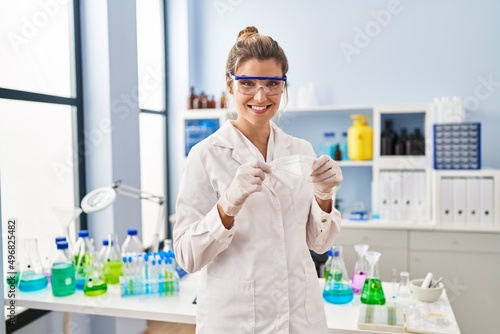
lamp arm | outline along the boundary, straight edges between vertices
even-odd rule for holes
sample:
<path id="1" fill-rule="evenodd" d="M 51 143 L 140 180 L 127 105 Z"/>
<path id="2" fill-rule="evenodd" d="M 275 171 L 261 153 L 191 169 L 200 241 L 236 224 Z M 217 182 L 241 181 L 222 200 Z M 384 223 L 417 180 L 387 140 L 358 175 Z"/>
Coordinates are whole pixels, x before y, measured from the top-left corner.
<path id="1" fill-rule="evenodd" d="M 163 204 L 165 200 L 163 196 L 156 195 L 148 192 L 143 191 L 137 188 L 123 184 L 120 180 L 114 182 L 113 188 L 116 192 L 129 197 L 143 200 L 142 199 L 158 203 L 159 205 Z"/>

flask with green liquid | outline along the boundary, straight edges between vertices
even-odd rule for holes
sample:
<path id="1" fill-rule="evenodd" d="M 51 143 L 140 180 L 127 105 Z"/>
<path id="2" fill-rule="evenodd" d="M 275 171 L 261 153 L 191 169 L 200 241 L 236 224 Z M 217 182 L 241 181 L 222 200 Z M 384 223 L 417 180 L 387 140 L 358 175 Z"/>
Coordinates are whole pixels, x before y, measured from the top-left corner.
<path id="1" fill-rule="evenodd" d="M 103 261 L 103 277 L 105 282 L 110 285 L 119 284 L 120 282 L 120 278 L 123 274 L 123 266 L 122 259 L 120 253 L 121 253 L 119 248 L 117 238 L 116 236 L 112 237 L 110 235 L 109 240 L 110 238 Z"/>
<path id="2" fill-rule="evenodd" d="M 382 253 L 372 251 L 368 251 L 365 255 L 366 260 L 369 266 L 369 270 L 367 278 L 365 280 L 361 294 L 361 298 L 360 299 L 361 303 L 372 305 L 384 305 L 386 301 L 381 281 L 379 277 L 378 270 L 378 261 Z"/>

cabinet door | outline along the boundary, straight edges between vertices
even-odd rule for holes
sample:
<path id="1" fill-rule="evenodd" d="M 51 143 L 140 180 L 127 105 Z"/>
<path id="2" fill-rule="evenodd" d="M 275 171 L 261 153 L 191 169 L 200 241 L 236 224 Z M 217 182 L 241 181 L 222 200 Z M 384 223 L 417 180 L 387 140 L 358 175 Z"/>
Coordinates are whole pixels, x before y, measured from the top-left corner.
<path id="1" fill-rule="evenodd" d="M 381 252 L 381 257 L 379 261 L 379 270 L 380 278 L 384 281 L 391 281 L 393 268 L 398 274 L 402 271 L 408 271 L 408 232 L 399 230 L 363 229 L 353 229 L 343 228 L 334 243 L 343 246 L 343 257 L 350 279 L 352 277 L 356 256 L 354 245 L 359 244 L 366 244 L 370 246 L 368 250 Z"/>
<path id="2" fill-rule="evenodd" d="M 500 333 L 500 324 L 497 319 L 498 315 L 498 300 L 500 300 L 500 276 L 499 272 L 500 262 L 500 254 L 449 253 L 434 251 L 410 251 L 410 279 L 425 277 L 429 271 L 438 277 L 443 275 L 443 282 L 453 310 L 462 334 L 472 334 L 481 333 L 488 334 Z"/>
<path id="3" fill-rule="evenodd" d="M 422 278 L 430 271 L 437 277 L 443 276 L 443 282 L 456 318 L 462 333 L 467 334 L 483 333 L 488 334 L 500 333 L 500 323 L 497 319 L 498 315 L 498 301 L 500 297 L 500 233 L 472 233 L 411 231 L 410 236 L 410 273 L 411 279 Z"/>

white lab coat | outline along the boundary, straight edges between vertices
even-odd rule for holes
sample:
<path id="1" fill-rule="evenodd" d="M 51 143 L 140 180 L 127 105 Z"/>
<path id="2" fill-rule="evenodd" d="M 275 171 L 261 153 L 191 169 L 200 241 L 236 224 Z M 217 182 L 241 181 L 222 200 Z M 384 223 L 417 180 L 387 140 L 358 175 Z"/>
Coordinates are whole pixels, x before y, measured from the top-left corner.
<path id="1" fill-rule="evenodd" d="M 220 195 L 224 193 L 232 181 L 239 166 L 262 157 L 251 151 L 236 128 L 228 120 L 217 132 L 193 147 L 188 157 L 177 200 L 176 221 L 173 232 L 175 257 L 182 268 L 191 273 L 201 271 L 201 283 L 197 297 L 197 333 L 209 334 L 270 333 L 322 334 L 327 332 L 327 328 L 321 290 L 309 249 L 322 253 L 326 252 L 332 245 L 340 227 L 340 213 L 335 209 L 330 213 L 323 212 L 314 198 L 311 183 L 307 183 L 294 195 L 284 186 L 269 176 L 263 181 L 263 191 L 250 195 L 235 219 L 234 226 L 229 230 L 225 229 L 220 219 L 216 205 Z M 274 159 L 295 154 L 315 155 L 310 143 L 286 134 L 271 122 L 274 133 Z"/>

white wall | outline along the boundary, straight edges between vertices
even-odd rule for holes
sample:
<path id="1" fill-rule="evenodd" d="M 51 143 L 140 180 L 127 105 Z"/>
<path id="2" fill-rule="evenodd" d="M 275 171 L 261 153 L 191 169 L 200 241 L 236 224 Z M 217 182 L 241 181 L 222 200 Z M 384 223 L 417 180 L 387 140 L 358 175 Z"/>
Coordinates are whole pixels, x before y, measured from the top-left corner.
<path id="1" fill-rule="evenodd" d="M 500 160 L 495 147 L 500 138 L 495 124 L 500 124 L 500 67 L 497 62 L 500 57 L 500 22 L 497 15 L 500 11 L 500 2 L 493 0 L 471 1 L 441 0 L 399 1 L 387 0 L 365 1 L 317 0 L 313 1 L 297 0 L 215 0 L 209 1 L 189 0 L 189 71 L 183 75 L 189 76 L 189 84 L 183 84 L 183 93 L 169 97 L 185 106 L 190 84 L 199 90 L 218 96 L 224 87 L 224 70 L 228 52 L 235 40 L 238 32 L 247 25 L 255 25 L 262 33 L 274 37 L 286 51 L 290 63 L 289 82 L 292 93 L 310 81 L 314 83 L 319 104 L 329 105 L 431 102 L 434 97 L 455 95 L 463 98 L 468 109 L 468 120 L 482 122 L 483 140 L 483 165 L 500 169 Z M 172 204 L 177 194 L 179 174 L 175 174 L 177 161 L 171 161 L 172 181 Z M 342 52 L 349 44 L 356 53 Z M 170 85 L 178 83 L 178 76 L 170 78 Z M 183 149 L 171 141 L 172 151 Z M 171 115 L 182 111 L 170 108 Z"/>

